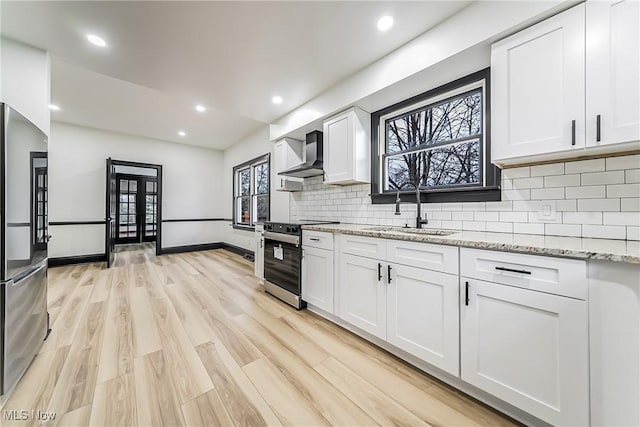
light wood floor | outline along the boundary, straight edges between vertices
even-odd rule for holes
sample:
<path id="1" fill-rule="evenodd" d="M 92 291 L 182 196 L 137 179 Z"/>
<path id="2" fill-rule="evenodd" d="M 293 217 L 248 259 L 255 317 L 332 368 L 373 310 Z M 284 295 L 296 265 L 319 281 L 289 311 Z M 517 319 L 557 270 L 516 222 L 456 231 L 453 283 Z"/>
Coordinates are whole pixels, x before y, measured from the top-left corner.
<path id="1" fill-rule="evenodd" d="M 148 245 L 117 253 L 116 267 L 107 270 L 102 263 L 50 269 L 49 283 L 49 307 L 53 331 L 4 409 L 54 411 L 57 418 L 47 425 L 146 426 L 179 425 L 197 426 L 328 425 L 356 426 L 373 425 L 434 426 L 513 425 L 512 421 L 442 384 L 356 336 L 307 311 L 296 311 L 264 293 L 252 272 L 252 264 L 225 250 L 220 250 L 156 257 Z M 10 422 L 2 417 L 1 426 L 38 424 L 34 420 Z"/>

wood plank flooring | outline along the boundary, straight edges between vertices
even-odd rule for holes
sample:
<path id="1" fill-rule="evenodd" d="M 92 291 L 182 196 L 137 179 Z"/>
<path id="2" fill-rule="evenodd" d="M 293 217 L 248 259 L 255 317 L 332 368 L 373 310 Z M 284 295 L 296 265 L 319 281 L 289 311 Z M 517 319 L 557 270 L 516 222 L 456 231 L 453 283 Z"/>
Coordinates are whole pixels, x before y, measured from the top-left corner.
<path id="1" fill-rule="evenodd" d="M 513 421 L 471 399 L 339 327 L 305 310 L 298 312 L 263 292 L 261 285 L 253 275 L 252 264 L 225 249 L 157 257 L 151 244 L 118 251 L 114 268 L 106 269 L 104 264 L 88 264 L 50 269 L 48 293 L 53 332 L 3 409 L 55 412 L 55 420 L 44 422 L 32 418 L 15 422 L 2 417 L 1 425 L 120 426 L 367 426 L 371 425 L 436 426 L 514 426 Z"/>

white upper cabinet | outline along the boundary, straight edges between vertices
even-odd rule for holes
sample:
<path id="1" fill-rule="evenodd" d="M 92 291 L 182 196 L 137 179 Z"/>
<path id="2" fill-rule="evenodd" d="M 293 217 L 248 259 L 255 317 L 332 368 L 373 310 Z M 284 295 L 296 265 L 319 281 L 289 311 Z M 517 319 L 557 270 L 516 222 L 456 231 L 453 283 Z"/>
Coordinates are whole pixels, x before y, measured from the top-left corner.
<path id="1" fill-rule="evenodd" d="M 595 1 L 587 3 L 586 14 L 586 81 L 587 93 L 586 114 L 587 146 L 594 146 L 640 140 L 640 3 L 636 0 L 625 0 L 621 1 Z"/>
<path id="2" fill-rule="evenodd" d="M 325 184 L 343 184 L 366 183 L 370 182 L 371 149 L 370 144 L 370 114 L 356 107 L 354 107 L 325 121 L 323 125 L 323 166 L 325 173 Z"/>
<path id="3" fill-rule="evenodd" d="M 585 5 L 581 4 L 516 34 L 493 45 L 491 62 L 492 160 L 498 163 L 503 159 L 582 148 L 585 140 L 584 132 L 585 82 L 584 55 L 585 25 L 584 21 Z"/>
<path id="4" fill-rule="evenodd" d="M 276 176 L 273 189 L 277 191 L 298 191 L 302 190 L 302 180 L 278 175 L 279 173 L 302 163 L 303 161 L 303 142 L 301 141 L 289 138 L 284 138 L 275 142 L 274 147 L 274 153 L 273 166 Z"/>
<path id="5" fill-rule="evenodd" d="M 640 15 L 640 3 L 635 0 L 616 1 L 588 1 L 522 31 L 492 45 L 492 94 L 491 141 L 492 161 L 499 165 L 523 163 L 535 161 L 569 159 L 587 155 L 599 155 L 632 151 L 640 148 Z"/>

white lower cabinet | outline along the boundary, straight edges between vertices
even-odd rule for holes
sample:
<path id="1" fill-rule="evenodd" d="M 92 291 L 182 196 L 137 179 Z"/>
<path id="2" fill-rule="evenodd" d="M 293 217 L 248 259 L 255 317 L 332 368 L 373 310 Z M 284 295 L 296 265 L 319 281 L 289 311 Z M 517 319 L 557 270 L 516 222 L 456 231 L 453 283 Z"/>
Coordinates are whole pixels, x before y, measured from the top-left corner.
<path id="1" fill-rule="evenodd" d="M 454 375 L 458 375 L 459 365 L 459 339 L 458 276 L 451 275 L 408 266 L 394 264 L 391 269 L 391 280 L 387 287 L 387 341 L 399 348 L 417 357 Z"/>
<path id="2" fill-rule="evenodd" d="M 461 362 L 461 379 L 549 423 L 556 425 L 589 425 L 588 305 L 586 301 L 527 289 L 462 277 L 460 282 Z"/>
<path id="3" fill-rule="evenodd" d="M 323 249 L 312 247 L 304 247 L 302 263 L 302 294 L 303 300 L 329 313 L 334 313 L 334 282 L 333 277 L 334 271 L 333 254 L 332 250 Z"/>
<path id="4" fill-rule="evenodd" d="M 381 339 L 386 339 L 386 288 L 382 262 L 375 259 L 341 253 L 339 259 L 339 292 L 338 315 L 344 320 L 365 331 Z"/>
<path id="5" fill-rule="evenodd" d="M 459 376 L 459 329 L 458 276 L 388 261 L 387 255 L 403 250 L 403 244 L 415 250 L 415 243 L 358 237 L 342 237 L 338 259 L 337 314 L 341 319 L 366 332 L 386 341 L 400 349 L 449 373 Z M 355 255 L 349 252 L 360 252 L 354 248 L 354 240 L 361 247 L 377 247 L 376 251 L 366 251 L 383 257 L 379 258 Z M 457 267 L 457 252 L 451 262 Z M 432 251 L 438 251 L 437 246 L 429 245 Z M 442 246 L 441 251 L 447 251 L 451 248 Z"/>

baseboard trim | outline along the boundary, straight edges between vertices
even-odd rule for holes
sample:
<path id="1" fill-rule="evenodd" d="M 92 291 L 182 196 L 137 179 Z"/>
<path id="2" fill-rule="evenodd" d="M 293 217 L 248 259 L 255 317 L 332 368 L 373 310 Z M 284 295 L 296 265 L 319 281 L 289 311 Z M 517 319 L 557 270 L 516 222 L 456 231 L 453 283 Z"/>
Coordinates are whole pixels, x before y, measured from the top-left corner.
<path id="1" fill-rule="evenodd" d="M 222 243 L 222 248 L 229 251 L 237 254 L 242 256 L 244 258 L 249 260 L 253 262 L 254 260 L 254 256 L 255 256 L 254 252 L 234 245 L 226 243 Z"/>
<path id="2" fill-rule="evenodd" d="M 216 243 L 211 243 L 191 245 L 178 246 L 162 248 L 160 251 L 161 255 L 170 254 L 174 254 L 190 252 L 201 251 L 216 249 L 220 249 L 224 247 L 224 243 L 218 242 Z"/>
<path id="3" fill-rule="evenodd" d="M 59 257 L 49 258 L 48 263 L 48 267 L 54 267 L 85 263 L 106 262 L 106 254 L 102 253 L 103 254 L 99 254 L 81 255 L 75 256 Z"/>

